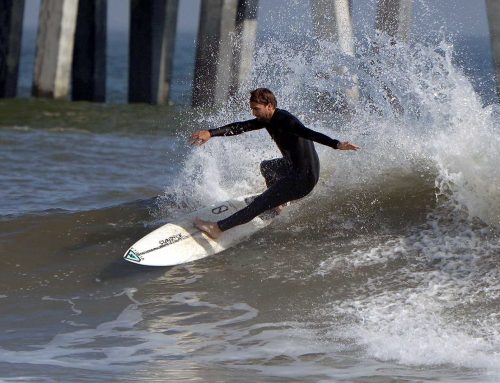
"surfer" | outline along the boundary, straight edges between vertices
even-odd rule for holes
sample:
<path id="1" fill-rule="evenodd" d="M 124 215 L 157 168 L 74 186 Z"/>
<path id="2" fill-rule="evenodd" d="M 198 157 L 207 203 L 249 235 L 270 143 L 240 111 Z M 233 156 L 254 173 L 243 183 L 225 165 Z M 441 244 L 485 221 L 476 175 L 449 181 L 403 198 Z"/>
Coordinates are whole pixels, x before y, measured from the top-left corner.
<path id="1" fill-rule="evenodd" d="M 214 239 L 218 238 L 222 232 L 234 227 L 248 222 L 265 211 L 272 209 L 278 209 L 289 201 L 302 198 L 312 191 L 319 179 L 319 159 L 313 141 L 340 150 L 356 150 L 360 147 L 349 142 L 342 142 L 307 128 L 294 116 L 290 113 L 277 107 L 277 101 L 275 96 L 268 88 L 257 88 L 250 93 L 250 107 L 255 118 L 251 120 L 236 122 L 214 129 L 198 131 L 192 134 L 191 143 L 195 145 L 201 145 L 207 142 L 210 138 L 220 136 L 232 136 L 253 130 L 266 129 L 284 157 L 261 162 L 260 168 L 268 189 L 258 196 L 246 207 L 226 218 L 217 222 L 206 221 L 196 218 L 193 225 Z"/>

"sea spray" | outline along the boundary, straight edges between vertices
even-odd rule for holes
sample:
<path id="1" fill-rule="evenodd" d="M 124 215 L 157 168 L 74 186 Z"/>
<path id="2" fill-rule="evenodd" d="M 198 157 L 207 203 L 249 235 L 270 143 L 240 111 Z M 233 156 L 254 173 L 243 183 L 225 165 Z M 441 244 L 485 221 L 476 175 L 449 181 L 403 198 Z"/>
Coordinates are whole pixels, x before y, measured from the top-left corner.
<path id="1" fill-rule="evenodd" d="M 466 76 L 453 63 L 453 45 L 445 40 L 433 46 L 396 44 L 383 35 L 377 35 L 358 42 L 356 57 L 340 53 L 336 44 L 316 41 L 313 49 L 294 48 L 292 44 L 273 40 L 265 42 L 258 48 L 253 76 L 248 85 L 248 90 L 265 85 L 276 93 L 279 107 L 286 109 L 298 116 L 308 127 L 342 140 L 349 140 L 361 146 L 363 150 L 355 154 L 338 152 L 316 145 L 320 154 L 323 180 L 326 185 L 340 184 L 345 188 L 356 188 L 360 185 L 368 185 L 388 173 L 435 174 L 436 186 L 449 182 L 448 189 L 454 192 L 448 197 L 456 199 L 472 215 L 496 226 L 499 222 L 500 168 L 495 163 L 500 157 L 499 135 L 496 127 L 497 118 L 492 112 L 492 107 L 484 107 Z M 165 192 L 170 195 L 183 195 L 182 200 L 193 208 L 197 206 L 237 195 L 262 191 L 265 187 L 258 170 L 260 160 L 281 156 L 264 130 L 228 138 L 215 138 L 189 155 L 178 181 Z M 240 95 L 239 104 L 231 100 L 217 112 L 202 119 L 199 124 L 208 128 L 220 126 L 234 121 L 252 118 L 245 97 Z M 351 106 L 350 113 L 341 115 L 335 106 L 342 89 L 355 86 L 358 81 L 362 91 L 359 103 Z M 326 102 L 331 108 L 324 108 Z"/>

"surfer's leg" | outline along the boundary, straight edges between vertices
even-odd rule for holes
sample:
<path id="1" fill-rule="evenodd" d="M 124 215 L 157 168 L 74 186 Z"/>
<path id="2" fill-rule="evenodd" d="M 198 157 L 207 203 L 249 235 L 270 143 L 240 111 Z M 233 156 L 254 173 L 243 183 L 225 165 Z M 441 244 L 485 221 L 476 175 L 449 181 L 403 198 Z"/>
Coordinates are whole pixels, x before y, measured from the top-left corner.
<path id="1" fill-rule="evenodd" d="M 310 193 L 314 187 L 315 183 L 295 176 L 289 176 L 280 179 L 263 193 L 255 198 L 248 206 L 240 210 L 227 218 L 217 222 L 218 226 L 221 231 L 225 231 L 235 226 L 247 223 L 257 216 L 268 210 L 275 208 L 290 201 L 301 198 Z"/>
<path id="2" fill-rule="evenodd" d="M 246 207 L 223 220 L 216 222 L 205 221 L 198 218 L 194 219 L 194 225 L 213 239 L 217 239 L 221 235 L 223 231 L 227 230 L 235 226 L 247 223 L 257 216 L 268 210 L 277 208 L 289 201 L 300 198 L 304 195 L 309 193 L 310 190 L 304 194 L 303 188 L 307 183 L 301 182 L 294 176 L 288 177 L 280 178 L 269 188 L 265 192 L 258 196 Z"/>
<path id="3" fill-rule="evenodd" d="M 261 173 L 265 179 L 266 186 L 269 187 L 276 183 L 279 179 L 285 177 L 290 174 L 290 166 L 287 161 L 283 158 L 277 158 L 279 159 L 266 160 L 260 163 L 260 169 Z"/>

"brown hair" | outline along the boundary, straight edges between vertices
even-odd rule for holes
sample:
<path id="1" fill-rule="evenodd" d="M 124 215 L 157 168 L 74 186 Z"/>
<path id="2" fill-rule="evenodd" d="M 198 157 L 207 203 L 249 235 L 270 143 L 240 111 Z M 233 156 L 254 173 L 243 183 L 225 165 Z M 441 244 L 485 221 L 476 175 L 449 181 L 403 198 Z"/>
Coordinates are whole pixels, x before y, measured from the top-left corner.
<path id="1" fill-rule="evenodd" d="M 256 103 L 265 105 L 270 104 L 275 108 L 277 108 L 277 101 L 275 96 L 272 91 L 266 88 L 258 88 L 250 92 L 250 102 L 256 102 Z"/>

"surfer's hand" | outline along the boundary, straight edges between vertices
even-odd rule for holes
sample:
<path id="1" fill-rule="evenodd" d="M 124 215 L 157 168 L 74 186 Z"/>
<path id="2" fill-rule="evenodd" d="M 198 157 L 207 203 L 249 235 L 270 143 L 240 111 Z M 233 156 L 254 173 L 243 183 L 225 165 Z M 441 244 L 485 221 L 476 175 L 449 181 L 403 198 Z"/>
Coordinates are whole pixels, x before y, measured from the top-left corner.
<path id="1" fill-rule="evenodd" d="M 203 144 L 208 141 L 211 137 L 211 133 L 207 130 L 203 130 L 193 133 L 191 136 L 191 144 L 199 146 Z"/>
<path id="2" fill-rule="evenodd" d="M 356 145 L 346 141 L 347 142 L 341 142 L 337 145 L 337 149 L 342 150 L 352 150 L 356 151 L 356 150 L 360 149 L 360 147 Z"/>

